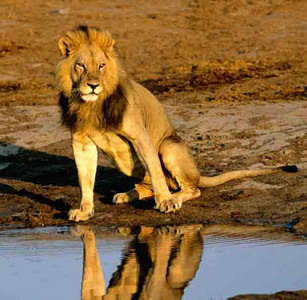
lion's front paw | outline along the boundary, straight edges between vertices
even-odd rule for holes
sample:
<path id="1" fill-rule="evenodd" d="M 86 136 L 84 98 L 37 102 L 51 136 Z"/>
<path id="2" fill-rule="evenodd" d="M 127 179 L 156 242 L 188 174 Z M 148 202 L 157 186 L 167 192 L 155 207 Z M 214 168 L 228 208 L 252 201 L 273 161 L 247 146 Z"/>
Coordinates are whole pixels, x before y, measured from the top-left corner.
<path id="1" fill-rule="evenodd" d="M 182 234 L 183 233 L 182 228 L 182 226 L 169 225 L 165 225 L 157 229 L 157 231 L 159 235 L 168 235 L 177 236 Z"/>
<path id="2" fill-rule="evenodd" d="M 73 227 L 71 225 L 70 230 L 70 232 L 72 236 L 84 238 L 82 237 L 89 235 L 94 235 L 94 234 L 91 228 L 87 225 L 77 225 Z"/>
<path id="3" fill-rule="evenodd" d="M 129 203 L 129 196 L 125 193 L 118 193 L 114 195 L 113 199 L 113 203 L 118 204 Z"/>
<path id="4" fill-rule="evenodd" d="M 91 211 L 79 209 L 72 209 L 74 210 L 70 210 L 68 214 L 68 219 L 71 221 L 79 222 L 80 221 L 84 221 L 90 219 L 94 214 L 94 210 L 89 210 Z"/>
<path id="5" fill-rule="evenodd" d="M 165 200 L 161 202 L 155 206 L 155 209 L 159 210 L 161 212 L 168 213 L 173 212 L 180 209 L 182 205 L 182 201 L 172 198 L 174 199 L 171 199 Z"/>

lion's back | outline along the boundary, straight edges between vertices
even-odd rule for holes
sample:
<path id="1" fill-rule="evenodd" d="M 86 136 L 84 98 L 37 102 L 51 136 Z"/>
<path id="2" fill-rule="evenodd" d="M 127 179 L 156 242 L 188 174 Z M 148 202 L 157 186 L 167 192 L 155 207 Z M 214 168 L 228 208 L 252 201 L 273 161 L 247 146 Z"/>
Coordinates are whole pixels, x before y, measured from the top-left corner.
<path id="1" fill-rule="evenodd" d="M 155 145 L 159 144 L 162 139 L 167 137 L 171 135 L 174 131 L 173 125 L 172 125 L 170 120 L 166 113 L 165 109 L 159 101 L 150 91 L 140 84 L 134 81 L 131 81 L 131 90 L 130 95 L 136 103 L 135 103 L 141 111 L 146 129 L 152 138 Z"/>

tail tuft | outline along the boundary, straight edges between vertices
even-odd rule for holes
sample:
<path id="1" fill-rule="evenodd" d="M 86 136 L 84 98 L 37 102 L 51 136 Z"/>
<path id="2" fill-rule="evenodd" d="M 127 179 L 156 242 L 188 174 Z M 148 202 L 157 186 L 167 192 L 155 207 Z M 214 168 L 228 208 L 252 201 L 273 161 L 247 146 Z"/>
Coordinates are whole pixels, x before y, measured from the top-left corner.
<path id="1" fill-rule="evenodd" d="M 299 171 L 298 170 L 297 166 L 293 165 L 288 165 L 280 167 L 281 170 L 287 172 L 291 173 L 295 173 Z"/>

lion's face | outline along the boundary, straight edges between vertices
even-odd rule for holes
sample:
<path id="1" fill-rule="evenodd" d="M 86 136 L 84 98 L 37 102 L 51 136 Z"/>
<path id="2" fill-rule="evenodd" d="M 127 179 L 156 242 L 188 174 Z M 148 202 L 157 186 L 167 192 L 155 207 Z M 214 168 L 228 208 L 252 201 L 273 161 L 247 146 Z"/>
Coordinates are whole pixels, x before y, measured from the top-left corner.
<path id="1" fill-rule="evenodd" d="M 89 46 L 83 45 L 80 50 L 75 55 L 73 70 L 72 75 L 73 83 L 75 91 L 79 94 L 82 100 L 87 101 L 96 101 L 104 88 L 104 78 L 107 74 L 108 62 L 107 58 L 103 51 L 96 46 L 93 45 Z"/>
<path id="2" fill-rule="evenodd" d="M 118 83 L 118 76 L 119 71 L 118 64 L 113 48 L 114 42 L 109 33 L 99 31 L 93 28 L 92 29 L 82 28 L 68 33 L 60 39 L 59 46 L 65 58 L 60 64 L 58 72 L 60 84 L 63 90 L 68 97 L 74 96 L 86 102 L 93 102 L 101 98 L 105 98 L 112 93 Z"/>

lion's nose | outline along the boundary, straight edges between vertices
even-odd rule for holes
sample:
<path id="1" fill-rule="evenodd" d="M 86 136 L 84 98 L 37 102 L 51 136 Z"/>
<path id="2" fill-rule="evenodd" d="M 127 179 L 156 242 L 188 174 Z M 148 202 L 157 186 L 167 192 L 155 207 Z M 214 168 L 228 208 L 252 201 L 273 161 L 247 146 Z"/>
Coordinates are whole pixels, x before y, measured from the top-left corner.
<path id="1" fill-rule="evenodd" d="M 92 88 L 92 90 L 96 90 L 94 89 L 97 88 L 99 85 L 100 84 L 87 83 L 88 86 Z"/>

